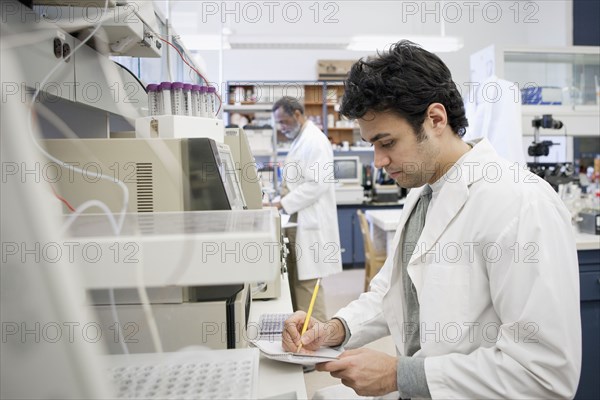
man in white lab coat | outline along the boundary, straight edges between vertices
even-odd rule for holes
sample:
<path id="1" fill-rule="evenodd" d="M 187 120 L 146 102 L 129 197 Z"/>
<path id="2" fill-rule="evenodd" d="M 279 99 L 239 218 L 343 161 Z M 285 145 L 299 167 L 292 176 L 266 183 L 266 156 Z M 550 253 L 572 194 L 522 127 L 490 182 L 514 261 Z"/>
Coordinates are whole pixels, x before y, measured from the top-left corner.
<path id="1" fill-rule="evenodd" d="M 360 395 L 379 396 L 390 394 L 396 398 L 573 398 L 579 381 L 581 354 L 578 263 L 569 213 L 549 184 L 499 157 L 486 138 L 468 143 L 461 139 L 467 125 L 462 99 L 445 64 L 436 56 L 407 41 L 401 41 L 376 58 L 356 62 L 348 77 L 341 113 L 359 122 L 363 139 L 373 144 L 376 167 L 385 168 L 401 187 L 411 188 L 394 241 L 395 247 L 379 274 L 373 279 L 369 290 L 326 322 L 310 320 L 310 329 L 301 338 L 299 332 L 306 314 L 299 312 L 289 319 L 284 334 L 284 348 L 293 352 L 302 341 L 304 349 L 313 350 L 322 345 L 343 346 L 346 350 L 337 361 L 317 365 L 317 370 L 328 371 Z M 398 354 L 394 356 L 359 347 L 391 333 Z"/>
<path id="2" fill-rule="evenodd" d="M 273 105 L 274 117 L 282 132 L 292 142 L 284 164 L 281 202 L 274 205 L 291 215 L 290 221 L 297 223 L 297 227 L 285 230 L 290 240 L 290 253 L 287 259 L 288 273 L 294 309 L 307 311 L 317 279 L 331 275 L 342 271 L 335 191 L 333 153 L 331 145 L 324 133 L 305 117 L 304 108 L 297 99 L 290 97 L 283 97 Z M 326 317 L 324 298 L 324 291 L 320 289 L 313 310 L 313 315 L 323 321 Z"/>

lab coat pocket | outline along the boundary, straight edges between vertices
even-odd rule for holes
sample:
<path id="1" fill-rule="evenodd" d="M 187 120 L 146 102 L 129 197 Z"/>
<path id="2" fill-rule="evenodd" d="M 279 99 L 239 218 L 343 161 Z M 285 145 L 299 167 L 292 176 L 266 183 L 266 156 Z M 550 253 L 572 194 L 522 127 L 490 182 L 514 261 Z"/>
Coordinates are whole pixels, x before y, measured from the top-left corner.
<path id="1" fill-rule="evenodd" d="M 299 211 L 298 219 L 298 227 L 305 230 L 318 230 L 320 227 L 320 221 L 317 208 L 313 206 L 311 206 Z"/>
<path id="2" fill-rule="evenodd" d="M 429 342 L 434 334 L 436 343 L 441 344 L 445 343 L 454 344 L 462 340 L 467 331 L 468 322 L 465 318 L 468 314 L 471 268 L 467 265 L 430 264 L 421 266 L 424 270 L 421 292 L 419 297 L 421 328 L 421 338 Z"/>

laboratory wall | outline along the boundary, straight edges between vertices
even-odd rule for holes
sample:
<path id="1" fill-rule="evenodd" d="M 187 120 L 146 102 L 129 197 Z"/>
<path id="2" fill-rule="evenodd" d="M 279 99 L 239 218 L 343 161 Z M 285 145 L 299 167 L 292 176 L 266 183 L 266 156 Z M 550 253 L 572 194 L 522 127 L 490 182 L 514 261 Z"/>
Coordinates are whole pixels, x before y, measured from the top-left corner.
<path id="1" fill-rule="evenodd" d="M 189 48 L 202 47 L 198 42 L 200 35 L 221 35 L 224 27 L 226 34 L 274 38 L 273 43 L 284 37 L 292 39 L 302 37 L 308 49 L 287 48 L 283 46 L 260 49 L 198 50 L 207 65 L 208 74 L 222 81 L 233 80 L 313 80 L 317 78 L 316 61 L 320 59 L 356 59 L 373 53 L 368 51 L 324 50 L 315 49 L 311 43 L 335 43 L 356 34 L 366 32 L 372 35 L 391 35 L 400 39 L 409 35 L 441 35 L 462 37 L 465 45 L 459 51 L 439 54 L 452 70 L 455 80 L 460 85 L 469 81 L 469 55 L 491 44 L 504 47 L 525 46 L 558 47 L 571 45 L 573 41 L 573 0 L 543 0 L 539 1 L 505 1 L 445 2 L 399 1 L 275 2 L 278 6 L 269 11 L 260 1 L 255 8 L 244 7 L 243 2 L 203 2 L 201 7 L 192 7 L 189 1 L 172 3 L 171 18 L 179 32 L 192 30 L 199 36 L 186 44 Z M 298 4 L 293 14 L 289 7 L 290 3 Z M 287 6 L 287 16 L 283 11 Z"/>

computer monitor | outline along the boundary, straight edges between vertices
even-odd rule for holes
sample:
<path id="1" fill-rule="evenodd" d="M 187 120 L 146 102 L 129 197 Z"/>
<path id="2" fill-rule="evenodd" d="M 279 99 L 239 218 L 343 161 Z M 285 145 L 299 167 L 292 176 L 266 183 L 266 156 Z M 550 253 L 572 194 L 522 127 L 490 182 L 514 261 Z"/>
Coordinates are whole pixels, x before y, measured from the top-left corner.
<path id="1" fill-rule="evenodd" d="M 258 174 L 256 162 L 250 147 L 246 133 L 242 128 L 225 128 L 225 144 L 229 146 L 231 151 L 237 172 L 240 179 L 241 186 L 245 201 L 248 209 L 262 209 L 262 194 L 260 181 Z"/>
<path id="2" fill-rule="evenodd" d="M 246 205 L 241 185 L 236 167 L 231 150 L 227 144 L 217 143 L 218 153 L 221 160 L 220 173 L 231 210 L 239 210 L 246 209 Z"/>
<path id="3" fill-rule="evenodd" d="M 362 165 L 358 156 L 336 156 L 334 159 L 334 177 L 336 182 L 341 184 L 356 185 L 361 185 L 362 181 Z"/>

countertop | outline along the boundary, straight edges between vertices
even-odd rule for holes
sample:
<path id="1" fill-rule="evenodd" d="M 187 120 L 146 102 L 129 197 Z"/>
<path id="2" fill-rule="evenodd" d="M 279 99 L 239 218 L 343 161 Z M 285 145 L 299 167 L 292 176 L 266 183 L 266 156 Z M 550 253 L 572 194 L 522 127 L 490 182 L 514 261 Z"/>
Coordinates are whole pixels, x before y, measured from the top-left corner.
<path id="1" fill-rule="evenodd" d="M 402 211 L 401 209 L 388 209 L 384 210 L 370 210 L 366 212 L 367 219 L 377 227 L 385 231 L 395 231 L 398 225 Z M 600 236 L 596 235 L 581 233 L 574 227 L 574 232 L 577 246 L 577 250 L 596 250 L 600 249 Z"/>

